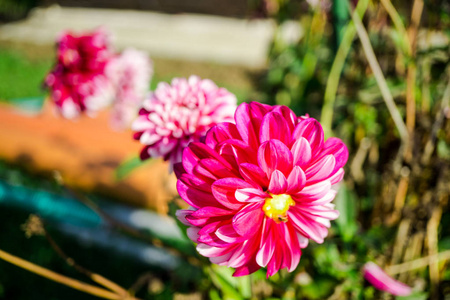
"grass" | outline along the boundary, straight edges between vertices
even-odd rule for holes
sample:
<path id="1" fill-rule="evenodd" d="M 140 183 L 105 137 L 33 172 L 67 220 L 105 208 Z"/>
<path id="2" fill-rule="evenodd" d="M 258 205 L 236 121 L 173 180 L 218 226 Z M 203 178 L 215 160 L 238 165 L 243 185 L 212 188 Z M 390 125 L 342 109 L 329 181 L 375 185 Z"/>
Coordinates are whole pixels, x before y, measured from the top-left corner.
<path id="1" fill-rule="evenodd" d="M 27 58 L 26 55 L 20 52 L 3 48 L 0 48 L 0 101 L 4 101 L 8 102 L 14 99 L 21 98 L 38 97 L 45 96 L 45 91 L 41 88 L 44 77 L 51 67 L 52 63 L 49 58 L 38 60 Z"/>

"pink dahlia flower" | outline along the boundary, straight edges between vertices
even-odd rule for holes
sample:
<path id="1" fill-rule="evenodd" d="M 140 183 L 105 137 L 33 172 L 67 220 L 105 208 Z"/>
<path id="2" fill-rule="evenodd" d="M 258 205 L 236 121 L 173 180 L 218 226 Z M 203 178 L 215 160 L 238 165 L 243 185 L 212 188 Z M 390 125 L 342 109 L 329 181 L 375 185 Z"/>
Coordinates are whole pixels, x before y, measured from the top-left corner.
<path id="1" fill-rule="evenodd" d="M 131 48 L 123 50 L 122 54 L 113 59 L 107 68 L 107 72 L 116 88 L 115 100 L 112 111 L 112 116 L 111 120 L 113 128 L 118 129 L 123 129 L 128 128 L 136 117 L 144 99 L 149 90 L 149 86 L 153 72 L 153 66 L 152 62 L 146 53 Z"/>
<path id="2" fill-rule="evenodd" d="M 98 30 L 92 33 L 78 36 L 68 33 L 63 33 L 58 40 L 57 51 L 57 63 L 55 67 L 47 76 L 45 80 L 45 85 L 50 89 L 51 97 L 58 109 L 64 117 L 69 118 L 77 117 L 80 113 L 85 111 L 90 115 L 110 104 L 113 98 L 114 92 L 114 87 L 105 73 L 105 68 L 112 58 L 113 54 L 110 50 L 108 44 L 108 35 L 102 30 Z"/>
<path id="3" fill-rule="evenodd" d="M 384 291 L 396 296 L 407 296 L 412 293 L 412 289 L 407 285 L 394 279 L 388 275 L 376 264 L 372 262 L 369 262 L 364 265 L 363 270 L 363 275 L 366 279 L 369 282 L 376 288 L 382 291 Z"/>
<path id="4" fill-rule="evenodd" d="M 178 211 L 177 216 L 185 224 L 189 226 L 188 235 L 197 245 L 198 253 L 210 258 L 211 262 L 235 268 L 234 276 L 246 275 L 267 266 L 267 276 L 271 276 L 284 267 L 293 272 L 299 262 L 302 248 L 306 247 L 310 239 L 321 244 L 327 235 L 331 220 L 336 219 L 339 214 L 331 203 L 337 192 L 331 187 L 343 179 L 344 172 L 343 167 L 348 157 L 347 147 L 340 139 L 330 138 L 325 141 L 321 125 L 313 118 L 299 118 L 286 106 L 270 106 L 253 102 L 240 104 L 234 116 L 235 124 L 224 122 L 212 128 L 207 134 L 204 142 L 193 142 L 184 150 L 182 163 L 175 165 L 175 171 L 178 178 L 177 187 L 179 194 L 193 208 Z"/>
<path id="5" fill-rule="evenodd" d="M 146 146 L 141 150 L 141 159 L 152 157 L 162 157 L 170 162 L 172 167 L 174 163 L 180 162 L 183 150 L 189 143 L 200 140 L 211 127 L 221 122 L 228 121 L 232 122 L 237 100 L 235 96 L 223 88 L 219 88 L 209 79 L 203 80 L 196 76 L 192 76 L 188 79 L 180 78 L 173 79 L 171 84 L 163 82 L 159 83 L 155 91 L 145 100 L 137 118 L 132 124 L 132 128 L 135 132 L 134 138 Z"/>
<path id="6" fill-rule="evenodd" d="M 104 30 L 100 28 L 92 32 L 79 35 L 76 35 L 70 32 L 63 32 L 57 40 L 57 56 L 58 64 L 62 66 L 66 69 L 74 72 L 95 73 L 103 73 L 104 69 L 109 61 L 114 56 L 110 49 L 109 42 L 110 38 L 108 33 Z"/>

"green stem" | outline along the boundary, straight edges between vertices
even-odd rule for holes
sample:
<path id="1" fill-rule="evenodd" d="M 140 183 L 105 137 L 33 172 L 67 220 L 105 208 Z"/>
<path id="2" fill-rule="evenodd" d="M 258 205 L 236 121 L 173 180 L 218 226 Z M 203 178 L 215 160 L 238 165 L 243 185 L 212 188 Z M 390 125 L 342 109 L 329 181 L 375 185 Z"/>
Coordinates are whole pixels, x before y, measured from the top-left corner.
<path id="1" fill-rule="evenodd" d="M 321 117 L 320 121 L 324 129 L 325 133 L 328 137 L 331 133 L 332 121 L 337 89 L 339 84 L 340 77 L 347 57 L 356 34 L 356 28 L 353 21 L 350 21 L 346 27 L 342 40 L 340 44 L 329 74 L 325 91 L 324 100 L 324 104 L 322 108 Z M 358 3 L 353 15 L 360 20 L 361 20 L 368 6 L 369 0 L 360 0 Z"/>
<path id="2" fill-rule="evenodd" d="M 402 38 L 403 39 L 402 44 L 403 49 L 401 49 L 403 53 L 409 57 L 410 55 L 411 57 L 411 47 L 407 32 L 402 20 L 400 16 L 390 0 L 380 0 L 381 3 L 389 15 L 393 23 L 395 28 Z"/>

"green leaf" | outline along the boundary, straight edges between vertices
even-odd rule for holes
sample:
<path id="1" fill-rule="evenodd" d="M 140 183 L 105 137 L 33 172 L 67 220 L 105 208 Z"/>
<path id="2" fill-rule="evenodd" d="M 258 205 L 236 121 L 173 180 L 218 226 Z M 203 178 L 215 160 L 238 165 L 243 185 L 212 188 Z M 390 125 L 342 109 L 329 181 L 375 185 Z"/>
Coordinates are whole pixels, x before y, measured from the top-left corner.
<path id="1" fill-rule="evenodd" d="M 355 194 L 344 185 L 342 185 L 338 194 L 335 200 L 336 209 L 340 212 L 340 215 L 336 222 L 339 232 L 344 242 L 348 242 L 352 240 L 358 229 L 357 220 L 356 221 L 357 215 L 356 198 Z"/>
<path id="2" fill-rule="evenodd" d="M 250 276 L 243 276 L 237 278 L 237 287 L 239 291 L 244 298 L 250 298 L 252 294 L 251 293 L 251 283 Z"/>
<path id="3" fill-rule="evenodd" d="M 132 171 L 146 164 L 155 162 L 153 161 L 155 160 L 149 159 L 143 162 L 138 156 L 134 156 L 130 158 L 121 163 L 117 169 L 116 168 L 115 176 L 116 180 L 120 181 L 127 177 Z"/>
<path id="4" fill-rule="evenodd" d="M 223 299 L 231 299 L 240 300 L 240 299 L 244 300 L 244 298 L 238 290 L 237 287 L 237 278 L 232 277 L 232 273 L 233 271 L 229 268 L 216 265 L 212 265 L 210 269 L 210 276 L 213 283 L 223 294 Z"/>
<path id="5" fill-rule="evenodd" d="M 408 296 L 402 296 L 404 297 L 399 296 L 395 298 L 398 300 L 424 300 L 428 299 L 428 295 L 429 296 L 427 292 L 415 292 Z"/>

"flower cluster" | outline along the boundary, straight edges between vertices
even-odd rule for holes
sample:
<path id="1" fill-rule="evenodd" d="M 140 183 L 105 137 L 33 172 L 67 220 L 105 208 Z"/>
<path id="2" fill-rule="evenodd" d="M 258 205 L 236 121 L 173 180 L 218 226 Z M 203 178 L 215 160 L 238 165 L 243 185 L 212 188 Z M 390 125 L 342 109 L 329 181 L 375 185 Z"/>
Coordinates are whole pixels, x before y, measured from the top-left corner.
<path id="1" fill-rule="evenodd" d="M 132 125 L 132 129 L 136 131 L 134 138 L 146 146 L 141 150 L 141 158 L 146 159 L 150 157 L 161 157 L 173 164 L 181 161 L 182 152 L 189 143 L 200 140 L 211 127 L 221 122 L 232 121 L 237 103 L 236 97 L 225 89 L 217 87 L 212 81 L 207 79 L 203 80 L 196 76 L 192 76 L 187 79 L 183 78 L 173 78 L 171 85 L 165 82 L 159 83 L 155 91 L 145 100 L 137 118 Z"/>
<path id="2" fill-rule="evenodd" d="M 89 113 L 95 112 L 105 107 L 111 103 L 114 93 L 113 87 L 105 72 L 107 65 L 114 55 L 109 46 L 108 36 L 104 30 L 98 29 L 92 33 L 78 36 L 70 32 L 64 32 L 58 40 L 57 49 L 57 63 L 53 70 L 47 76 L 45 80 L 45 85 L 50 89 L 52 99 L 63 116 L 67 118 L 73 118 L 85 111 Z"/>
<path id="3" fill-rule="evenodd" d="M 153 66 L 152 62 L 146 54 L 140 51 L 131 48 L 123 51 L 122 54 L 113 59 L 107 69 L 107 74 L 116 88 L 115 100 L 112 111 L 112 127 L 116 129 L 123 129 L 128 128 L 136 117 L 143 101 L 148 93 L 149 83 L 153 74 Z"/>
<path id="4" fill-rule="evenodd" d="M 267 276 L 273 276 L 279 269 L 286 268 L 291 272 L 297 267 L 302 251 L 310 239 L 321 244 L 328 233 L 329 223 L 340 215 L 331 202 L 337 192 L 331 187 L 341 181 L 344 174 L 343 167 L 348 157 L 348 150 L 344 143 L 336 138 L 330 138 L 325 141 L 322 127 L 315 119 L 306 117 L 299 118 L 286 106 L 270 106 L 254 102 L 240 104 L 234 115 L 235 123 L 223 122 L 210 129 L 203 142 L 191 142 L 183 152 L 182 163 L 175 165 L 175 172 L 178 178 L 177 188 L 180 195 L 192 208 L 178 211 L 177 216 L 188 227 L 188 235 L 197 244 L 197 249 L 202 255 L 210 258 L 211 262 L 235 268 L 234 276 L 246 275 L 267 266 Z M 152 140 L 152 135 L 147 135 L 146 139 Z"/>
<path id="5" fill-rule="evenodd" d="M 92 116 L 98 111 L 114 103 L 112 118 L 112 126 L 117 129 L 123 129 L 130 125 L 143 101 L 147 92 L 153 71 L 151 61 L 145 53 L 132 49 L 125 49 L 122 54 L 117 54 L 110 48 L 108 35 L 102 28 L 93 32 L 79 35 L 68 32 L 64 32 L 58 40 L 57 47 L 57 62 L 55 67 L 45 79 L 45 84 L 50 90 L 52 99 L 63 116 L 67 118 L 74 118 L 84 112 Z"/>

